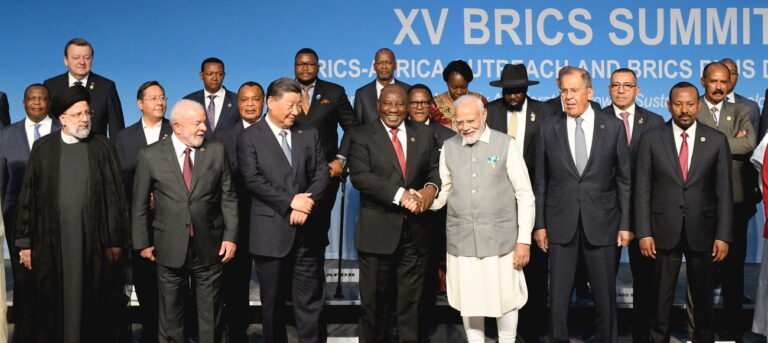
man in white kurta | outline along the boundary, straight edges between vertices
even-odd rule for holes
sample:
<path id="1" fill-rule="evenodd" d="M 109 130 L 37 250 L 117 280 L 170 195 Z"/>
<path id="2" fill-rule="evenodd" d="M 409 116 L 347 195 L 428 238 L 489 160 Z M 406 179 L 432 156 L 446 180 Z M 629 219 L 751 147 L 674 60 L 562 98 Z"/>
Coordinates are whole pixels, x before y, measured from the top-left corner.
<path id="1" fill-rule="evenodd" d="M 445 142 L 440 157 L 440 171 L 443 187 L 431 209 L 438 209 L 448 205 L 446 234 L 447 244 L 447 292 L 449 304 L 461 312 L 468 342 L 484 342 L 483 317 L 497 317 L 500 343 L 515 342 L 518 311 L 527 301 L 527 290 L 522 269 L 528 262 L 531 237 L 535 214 L 534 196 L 524 159 L 512 137 L 486 127 L 486 113 L 481 101 L 471 96 L 463 96 L 454 103 L 458 134 Z"/>

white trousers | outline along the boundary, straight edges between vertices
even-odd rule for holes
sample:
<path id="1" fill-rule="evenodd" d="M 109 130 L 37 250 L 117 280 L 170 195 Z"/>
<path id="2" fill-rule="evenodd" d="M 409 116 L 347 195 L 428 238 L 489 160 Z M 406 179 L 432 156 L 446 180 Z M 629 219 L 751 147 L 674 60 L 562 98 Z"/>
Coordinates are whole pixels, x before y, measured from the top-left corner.
<path id="1" fill-rule="evenodd" d="M 501 318 L 496 318 L 498 330 L 498 343 L 514 343 L 516 338 L 516 332 L 518 321 L 518 310 L 506 312 Z M 468 343 L 485 343 L 484 321 L 484 317 L 462 317 Z"/>

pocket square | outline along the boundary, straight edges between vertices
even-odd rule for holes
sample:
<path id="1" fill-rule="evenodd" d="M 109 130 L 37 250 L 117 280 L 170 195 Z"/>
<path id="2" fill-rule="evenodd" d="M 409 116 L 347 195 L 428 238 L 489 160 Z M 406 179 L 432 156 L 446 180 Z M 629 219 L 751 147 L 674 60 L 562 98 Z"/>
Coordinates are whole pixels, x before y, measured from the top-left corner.
<path id="1" fill-rule="evenodd" d="M 502 160 L 500 159 L 502 158 L 495 156 L 492 157 L 488 157 L 487 159 L 487 163 L 491 165 L 491 167 L 495 167 L 497 163 L 498 163 Z"/>
<path id="2" fill-rule="evenodd" d="M 324 104 L 329 104 L 330 102 L 330 100 L 328 99 L 324 99 L 319 103 Z"/>

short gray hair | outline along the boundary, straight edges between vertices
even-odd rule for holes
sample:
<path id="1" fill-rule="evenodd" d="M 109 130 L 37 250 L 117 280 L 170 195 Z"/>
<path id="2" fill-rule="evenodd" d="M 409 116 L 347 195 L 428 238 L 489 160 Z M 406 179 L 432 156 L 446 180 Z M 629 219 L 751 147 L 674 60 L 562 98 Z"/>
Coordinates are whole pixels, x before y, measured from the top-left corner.
<path id="1" fill-rule="evenodd" d="M 485 108 L 483 103 L 481 99 L 475 96 L 466 94 L 460 97 L 456 100 L 455 100 L 453 105 L 454 113 L 458 107 L 462 104 L 466 102 L 474 102 L 478 108 L 478 112 L 481 113 L 483 112 Z"/>
<path id="2" fill-rule="evenodd" d="M 187 99 L 182 99 L 177 102 L 173 107 L 170 114 L 170 121 L 172 124 L 178 122 L 181 116 L 185 114 L 183 110 L 184 107 L 190 107 L 197 108 L 205 113 L 203 106 L 199 103 L 195 101 Z"/>
<path id="3" fill-rule="evenodd" d="M 269 97 L 281 98 L 283 94 L 288 92 L 301 94 L 301 87 L 299 83 L 295 80 L 287 77 L 282 77 L 270 83 L 268 87 L 266 96 Z"/>
<path id="4" fill-rule="evenodd" d="M 587 70 L 577 67 L 567 66 L 562 68 L 559 74 L 558 82 L 566 75 L 577 73 L 581 78 L 587 88 L 592 88 L 592 83 L 591 76 Z"/>

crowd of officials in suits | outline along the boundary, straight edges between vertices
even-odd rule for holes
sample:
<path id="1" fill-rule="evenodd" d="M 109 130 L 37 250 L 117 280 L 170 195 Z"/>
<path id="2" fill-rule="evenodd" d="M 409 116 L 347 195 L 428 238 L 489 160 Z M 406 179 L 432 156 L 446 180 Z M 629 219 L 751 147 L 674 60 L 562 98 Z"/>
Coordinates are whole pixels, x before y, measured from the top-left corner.
<path id="1" fill-rule="evenodd" d="M 91 71 L 95 51 L 88 41 L 75 38 L 64 46 L 65 73 L 26 87 L 22 103 L 27 116 L 11 125 L 5 93 L 0 94 L 0 195 L 14 279 L 14 342 L 105 342 L 130 340 L 124 284 L 129 273 L 138 297 L 143 342 L 182 342 L 194 336 L 200 342 L 247 342 L 250 275 L 254 263 L 260 285 L 264 341 L 285 343 L 290 300 L 300 343 L 326 341 L 324 256 L 336 193 L 346 171 L 361 195 L 355 242 L 359 255 L 361 308 L 358 331 L 361 342 L 428 342 L 436 324 L 433 308 L 437 294 L 445 290 L 450 305 L 461 313 L 468 342 L 484 341 L 484 317 L 496 318 L 500 342 L 568 341 L 568 316 L 573 288 L 585 287 L 594 301 L 595 339 L 599 342 L 617 342 L 616 276 L 622 246 L 628 249 L 634 293 L 631 327 L 634 342 L 667 342 L 670 338 L 671 305 L 683 256 L 686 260 L 690 339 L 695 342 L 713 342 L 716 337 L 740 341 L 747 326 L 742 318 L 747 224 L 767 192 L 768 170 L 762 170 L 768 115 L 753 102 L 734 93 L 739 69 L 730 58 L 708 64 L 701 75 L 701 89 L 684 81 L 669 89 L 670 121 L 634 103 L 640 89 L 635 72 L 624 68 L 613 71 L 608 88 L 613 103 L 604 108 L 590 100 L 594 92 L 588 71 L 564 66 L 556 78 L 560 96 L 542 103 L 528 96 L 528 88 L 540 82 L 529 79 L 524 65 L 507 65 L 492 86 L 501 88 L 502 97 L 491 101 L 468 90 L 474 75 L 466 61 L 454 60 L 443 71 L 447 92 L 436 95 L 424 84 L 409 85 L 394 78 L 398 62 L 390 49 L 379 49 L 373 58 L 377 78 L 356 91 L 353 107 L 342 86 L 319 79 L 318 53 L 305 47 L 294 55 L 294 78 L 279 78 L 265 87 L 249 80 L 234 91 L 224 88 L 225 65 L 218 57 L 202 61 L 199 75 L 204 87 L 174 104 L 167 119 L 168 102 L 162 84 L 153 80 L 138 87 L 136 103 L 143 116 L 127 129 L 114 82 Z M 763 263 L 756 301 L 753 331 L 768 335 L 768 271 Z M 724 319 L 714 331 L 712 292 L 717 284 L 722 288 Z M 339 143 L 338 126 L 345 132 Z"/>

